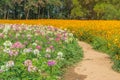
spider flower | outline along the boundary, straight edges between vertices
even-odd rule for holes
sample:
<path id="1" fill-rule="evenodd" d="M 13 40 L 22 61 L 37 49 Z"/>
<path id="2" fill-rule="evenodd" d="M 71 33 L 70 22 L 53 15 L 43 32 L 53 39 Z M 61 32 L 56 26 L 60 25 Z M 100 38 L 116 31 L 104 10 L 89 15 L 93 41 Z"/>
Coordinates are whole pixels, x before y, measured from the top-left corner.
<path id="1" fill-rule="evenodd" d="M 32 61 L 30 60 L 26 60 L 24 63 L 25 67 L 26 65 L 27 67 L 32 65 Z"/>
<path id="2" fill-rule="evenodd" d="M 13 48 L 23 48 L 24 47 L 21 42 L 16 42 L 10 47 Z"/>
<path id="3" fill-rule="evenodd" d="M 37 45 L 36 48 L 36 49 L 41 50 L 41 46 Z"/>
<path id="4" fill-rule="evenodd" d="M 10 56 L 17 56 L 18 55 L 18 51 L 14 50 L 11 50 L 9 53 Z"/>
<path id="5" fill-rule="evenodd" d="M 6 41 L 2 44 L 6 47 L 7 47 L 10 46 L 8 47 L 12 46 L 12 45 L 11 41 Z"/>
<path id="6" fill-rule="evenodd" d="M 12 67 L 14 66 L 14 61 L 10 60 L 12 61 L 8 61 L 6 64 L 6 67 L 9 67 L 7 68 Z"/>
<path id="7" fill-rule="evenodd" d="M 28 67 L 28 71 L 31 72 L 35 72 L 37 69 L 38 68 L 32 65 L 31 65 L 29 66 Z"/>
<path id="8" fill-rule="evenodd" d="M 48 66 L 54 66 L 56 63 L 56 61 L 54 60 L 50 60 L 47 62 Z"/>

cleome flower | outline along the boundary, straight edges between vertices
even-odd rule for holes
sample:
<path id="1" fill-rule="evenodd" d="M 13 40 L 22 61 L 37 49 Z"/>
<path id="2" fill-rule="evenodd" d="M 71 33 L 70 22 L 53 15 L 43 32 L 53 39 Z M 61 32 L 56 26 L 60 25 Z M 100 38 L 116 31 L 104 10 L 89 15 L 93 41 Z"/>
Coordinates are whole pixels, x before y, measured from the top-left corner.
<path id="1" fill-rule="evenodd" d="M 17 56 L 18 55 L 18 51 L 14 50 L 11 50 L 9 53 L 10 56 Z"/>
<path id="2" fill-rule="evenodd" d="M 46 59 L 47 58 L 51 58 L 51 56 L 48 52 L 47 54 L 45 54 Z"/>
<path id="3" fill-rule="evenodd" d="M 30 60 L 26 60 L 24 63 L 24 64 L 27 68 L 28 72 L 33 72 L 37 71 L 37 67 L 36 67 L 32 65 L 32 61 Z"/>
<path id="4" fill-rule="evenodd" d="M 2 71 L 0 72 L 8 71 L 8 67 L 7 69 L 6 65 L 2 65 L 0 69 Z"/>
<path id="5" fill-rule="evenodd" d="M 62 52 L 58 52 L 57 55 L 63 57 L 63 53 Z"/>
<path id="6" fill-rule="evenodd" d="M 31 65 L 29 66 L 28 67 L 28 71 L 31 72 L 35 72 L 37 69 L 38 68 L 32 65 Z"/>
<path id="7" fill-rule="evenodd" d="M 27 67 L 32 65 L 32 61 L 30 60 L 26 60 L 24 63 L 25 67 L 26 65 Z"/>
<path id="8" fill-rule="evenodd" d="M 2 33 L 0 33 L 0 38 L 4 38 L 4 34 Z"/>
<path id="9" fill-rule="evenodd" d="M 36 49 L 41 50 L 41 46 L 37 45 L 36 48 Z"/>
<path id="10" fill-rule="evenodd" d="M 47 66 L 53 66 L 57 63 L 56 62 L 55 60 L 48 60 L 47 64 L 49 65 Z"/>
<path id="11" fill-rule="evenodd" d="M 32 48 L 25 48 L 23 51 L 23 53 L 28 53 L 32 52 Z"/>
<path id="12" fill-rule="evenodd" d="M 4 71 L 0 69 L 0 73 L 4 72 Z"/>
<path id="13" fill-rule="evenodd" d="M 10 47 L 13 48 L 23 48 L 24 46 L 24 44 L 23 46 L 21 42 L 16 42 Z"/>
<path id="14" fill-rule="evenodd" d="M 10 60 L 12 61 L 8 61 L 6 64 L 6 66 L 7 68 L 15 66 L 14 65 L 14 61 Z"/>
<path id="15" fill-rule="evenodd" d="M 50 48 L 46 48 L 46 52 L 49 53 L 51 52 L 51 49 Z"/>
<path id="16" fill-rule="evenodd" d="M 3 52 L 8 53 L 10 53 L 10 49 L 9 48 L 5 48 L 4 50 L 3 48 Z"/>
<path id="17" fill-rule="evenodd" d="M 58 52 L 57 55 L 57 59 L 61 60 L 65 59 L 63 57 L 63 53 L 62 52 Z"/>
<path id="18" fill-rule="evenodd" d="M 58 37 L 54 39 L 56 40 L 54 41 L 58 42 L 62 39 Z"/>
<path id="19" fill-rule="evenodd" d="M 54 48 L 54 46 L 51 45 L 50 48 L 52 51 Z"/>
<path id="20" fill-rule="evenodd" d="M 37 49 L 36 49 L 33 51 L 35 55 L 39 55 L 39 52 L 41 52 Z"/>
<path id="21" fill-rule="evenodd" d="M 12 46 L 12 42 L 10 41 L 6 41 L 2 44 L 6 47 L 8 47 Z"/>

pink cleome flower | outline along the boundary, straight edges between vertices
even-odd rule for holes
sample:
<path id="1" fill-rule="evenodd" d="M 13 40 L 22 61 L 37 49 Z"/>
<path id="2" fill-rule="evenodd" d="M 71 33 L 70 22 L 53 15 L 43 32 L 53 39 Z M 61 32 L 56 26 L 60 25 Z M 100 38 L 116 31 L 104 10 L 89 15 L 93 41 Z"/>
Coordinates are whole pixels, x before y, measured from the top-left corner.
<path id="1" fill-rule="evenodd" d="M 6 64 L 6 67 L 13 67 L 14 65 L 14 61 L 10 60 L 12 61 L 8 61 Z"/>
<path id="2" fill-rule="evenodd" d="M 50 60 L 47 62 L 48 66 L 54 66 L 56 63 L 56 61 L 54 60 Z"/>
<path id="3" fill-rule="evenodd" d="M 24 65 L 28 68 L 26 69 L 30 72 L 33 72 L 37 70 L 37 67 L 36 67 L 32 65 L 32 61 L 30 60 L 26 60 L 24 63 Z"/>
<path id="4" fill-rule="evenodd" d="M 2 33 L 0 33 L 0 38 L 4 38 L 4 34 Z"/>
<path id="5" fill-rule="evenodd" d="M 0 73 L 4 72 L 4 71 L 0 69 Z"/>
<path id="6" fill-rule="evenodd" d="M 28 66 L 28 70 L 29 72 L 33 72 L 37 70 L 37 68 L 35 66 L 31 65 L 32 66 Z"/>
<path id="7" fill-rule="evenodd" d="M 51 49 L 53 50 L 54 48 L 55 47 L 51 45 L 50 48 Z"/>
<path id="8" fill-rule="evenodd" d="M 37 45 L 36 48 L 36 49 L 41 50 L 41 46 Z"/>
<path id="9" fill-rule="evenodd" d="M 23 46 L 21 42 L 16 42 L 10 47 L 13 48 L 23 48 L 24 46 L 24 44 Z"/>
<path id="10" fill-rule="evenodd" d="M 59 38 L 61 38 L 63 36 L 60 34 L 55 35 Z"/>
<path id="11" fill-rule="evenodd" d="M 55 37 L 55 41 L 58 42 L 61 40 L 58 36 L 56 39 Z"/>
<path id="12" fill-rule="evenodd" d="M 47 49 L 46 47 L 46 52 L 50 53 L 51 51 L 52 50 L 48 47 Z"/>
<path id="13" fill-rule="evenodd" d="M 14 50 L 11 50 L 9 53 L 10 56 L 17 56 L 18 55 L 18 51 Z"/>
<path id="14" fill-rule="evenodd" d="M 24 63 L 24 65 L 28 67 L 28 66 L 32 66 L 32 61 L 30 60 L 26 60 Z"/>

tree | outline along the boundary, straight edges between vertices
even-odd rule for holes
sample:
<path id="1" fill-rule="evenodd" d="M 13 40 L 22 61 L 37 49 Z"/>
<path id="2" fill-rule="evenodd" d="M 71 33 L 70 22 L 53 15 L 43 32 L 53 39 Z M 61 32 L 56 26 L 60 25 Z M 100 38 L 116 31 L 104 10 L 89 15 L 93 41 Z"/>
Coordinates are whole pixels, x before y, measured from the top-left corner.
<path id="1" fill-rule="evenodd" d="M 84 16 L 85 15 L 82 9 L 82 6 L 80 5 L 78 0 L 72 0 L 73 2 L 73 9 L 71 11 L 71 17 L 75 19 L 75 18 L 79 18 Z"/>
<path id="2" fill-rule="evenodd" d="M 105 3 L 98 3 L 100 4 L 96 4 L 94 8 L 94 12 L 95 11 L 97 15 L 97 19 L 115 19 L 119 16 L 120 17 L 118 14 L 118 12 L 116 8 L 111 4 Z"/>
<path id="3" fill-rule="evenodd" d="M 29 17 L 30 9 L 31 11 L 34 5 L 34 0 L 24 0 L 24 8 L 26 19 L 30 18 Z"/>
<path id="4" fill-rule="evenodd" d="M 63 3 L 64 7 L 63 5 L 63 14 L 64 14 L 66 18 L 70 18 L 71 11 L 73 6 L 72 1 L 73 0 L 64 0 Z"/>
<path id="5" fill-rule="evenodd" d="M 1 0 L 0 8 L 1 7 L 0 9 L 1 13 L 2 14 L 4 19 L 8 19 L 9 18 L 9 14 L 11 10 L 12 11 L 13 6 L 11 2 L 11 0 Z"/>
<path id="6" fill-rule="evenodd" d="M 14 6 L 12 11 L 13 15 L 12 13 L 13 16 L 11 16 L 15 19 L 18 18 L 16 19 L 21 19 L 23 17 L 24 13 L 24 3 L 23 5 L 24 1 L 22 0 L 13 0 L 11 1 L 13 6 Z"/>
<path id="7" fill-rule="evenodd" d="M 37 5 L 36 5 L 38 8 L 38 13 L 37 11 L 38 17 L 37 17 L 39 20 L 40 16 L 40 12 L 41 8 L 45 7 L 45 4 L 43 0 L 38 0 L 37 3 Z"/>
<path id="8" fill-rule="evenodd" d="M 47 13 L 47 18 L 50 18 L 50 14 L 54 14 L 53 13 L 52 11 L 56 8 L 61 6 L 61 1 L 59 0 L 45 0 L 46 7 Z"/>

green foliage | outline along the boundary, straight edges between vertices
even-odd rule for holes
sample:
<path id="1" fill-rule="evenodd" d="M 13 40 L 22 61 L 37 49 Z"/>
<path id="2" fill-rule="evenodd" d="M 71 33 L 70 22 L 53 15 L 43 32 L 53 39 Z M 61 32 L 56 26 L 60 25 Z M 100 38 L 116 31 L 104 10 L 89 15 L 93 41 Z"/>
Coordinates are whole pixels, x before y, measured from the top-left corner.
<path id="1" fill-rule="evenodd" d="M 84 40 L 88 42 L 92 42 L 91 41 L 93 37 L 91 33 L 91 31 L 84 30 L 83 29 L 82 34 L 83 35 L 79 36 L 80 40 Z"/>
<path id="2" fill-rule="evenodd" d="M 108 45 L 107 41 L 99 37 L 95 36 L 92 38 L 92 40 L 91 45 L 92 43 L 93 48 L 98 50 L 101 51 L 108 53 L 109 51 Z"/>
<path id="3" fill-rule="evenodd" d="M 120 60 L 116 60 L 115 58 L 114 62 L 113 69 L 116 71 L 120 72 Z"/>
<path id="4" fill-rule="evenodd" d="M 81 5 L 80 5 L 78 0 L 72 0 L 73 2 L 73 9 L 71 10 L 71 14 L 72 18 L 77 18 L 85 16 L 84 15 L 84 13 L 83 13 Z"/>
<path id="5" fill-rule="evenodd" d="M 94 10 L 97 14 L 97 19 L 117 19 L 115 18 L 119 17 L 119 11 L 115 8 L 116 7 L 111 4 L 105 3 L 99 3 L 94 6 Z"/>

